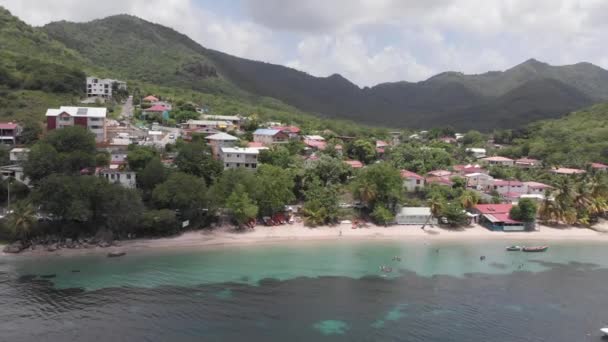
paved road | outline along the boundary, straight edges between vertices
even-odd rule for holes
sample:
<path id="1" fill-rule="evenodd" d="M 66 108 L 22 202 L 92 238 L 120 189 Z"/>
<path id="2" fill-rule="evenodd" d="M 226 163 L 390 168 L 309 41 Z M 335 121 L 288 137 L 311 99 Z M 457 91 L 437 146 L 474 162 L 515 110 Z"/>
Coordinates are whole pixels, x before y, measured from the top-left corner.
<path id="1" fill-rule="evenodd" d="M 134 111 L 133 102 L 133 98 L 134 97 L 130 96 L 129 97 L 125 102 L 126 103 L 122 106 L 122 110 L 120 115 L 120 119 L 131 119 L 133 115 L 133 109 Z"/>

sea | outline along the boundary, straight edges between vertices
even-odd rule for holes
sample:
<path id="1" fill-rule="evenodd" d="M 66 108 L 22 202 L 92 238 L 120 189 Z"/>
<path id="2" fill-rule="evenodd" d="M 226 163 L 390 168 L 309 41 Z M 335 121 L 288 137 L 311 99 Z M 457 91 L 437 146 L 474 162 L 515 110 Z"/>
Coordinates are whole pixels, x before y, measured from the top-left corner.
<path id="1" fill-rule="evenodd" d="M 504 241 L 441 242 L 336 240 L 317 242 L 287 242 L 249 246 L 220 246 L 173 250 L 157 249 L 130 252 L 122 258 L 107 258 L 104 254 L 77 256 L 0 256 L 0 341 L 290 341 L 523 341 L 552 341 L 577 342 L 601 340 L 600 328 L 608 325 L 608 244 L 599 242 L 551 242 L 546 253 L 506 252 Z"/>

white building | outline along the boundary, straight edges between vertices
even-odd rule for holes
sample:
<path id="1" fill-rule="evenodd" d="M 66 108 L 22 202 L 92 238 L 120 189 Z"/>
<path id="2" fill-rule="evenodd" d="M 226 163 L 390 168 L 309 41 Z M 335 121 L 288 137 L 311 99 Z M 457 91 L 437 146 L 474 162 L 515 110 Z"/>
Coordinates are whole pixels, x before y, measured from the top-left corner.
<path id="1" fill-rule="evenodd" d="M 465 151 L 471 154 L 474 158 L 478 159 L 481 158 L 485 158 L 487 152 L 485 148 L 466 148 Z"/>
<path id="2" fill-rule="evenodd" d="M 112 87 L 115 82 L 119 89 L 127 89 L 127 83 L 122 81 L 111 79 L 102 79 L 95 77 L 87 77 L 86 82 L 87 97 L 93 97 L 112 98 Z"/>
<path id="3" fill-rule="evenodd" d="M 222 132 L 208 136 L 205 138 L 208 142 L 211 147 L 214 159 L 219 159 L 220 157 L 222 147 L 232 147 L 238 142 L 238 138 L 226 133 Z"/>
<path id="4" fill-rule="evenodd" d="M 115 169 L 103 169 L 98 172 L 99 177 L 104 178 L 108 180 L 108 182 L 118 184 L 126 188 L 132 189 L 136 188 L 136 172 L 132 171 L 121 170 Z"/>
<path id="5" fill-rule="evenodd" d="M 500 156 L 494 156 L 490 157 L 482 158 L 481 160 L 486 163 L 490 165 L 512 166 L 514 166 L 514 160 L 512 159 Z"/>
<path id="6" fill-rule="evenodd" d="M 75 107 L 63 106 L 58 109 L 48 109 L 46 113 L 47 123 L 47 130 L 50 131 L 56 129 L 60 129 L 72 126 L 81 126 L 92 132 L 95 136 L 96 142 L 105 142 L 107 137 L 106 130 L 106 124 L 107 108 L 91 107 Z"/>
<path id="7" fill-rule="evenodd" d="M 19 163 L 27 161 L 30 150 L 29 148 L 14 148 L 10 150 L 9 154 L 9 158 L 12 163 Z"/>
<path id="8" fill-rule="evenodd" d="M 222 147 L 221 149 L 220 158 L 222 161 L 225 169 L 243 168 L 253 170 L 257 169 L 258 161 L 258 156 L 261 150 L 264 150 L 260 148 L 249 148 L 227 147 Z"/>
<path id="9" fill-rule="evenodd" d="M 503 196 L 508 197 L 519 197 L 515 195 L 527 194 L 527 187 L 523 182 L 515 180 L 494 180 L 490 186 L 490 190 L 494 190 Z"/>
<path id="10" fill-rule="evenodd" d="M 420 189 L 424 188 L 425 184 L 425 180 L 422 176 L 410 171 L 406 170 L 401 170 L 400 173 L 401 177 L 403 180 L 403 185 L 405 189 L 409 192 L 413 192 Z"/>
<path id="11" fill-rule="evenodd" d="M 403 207 L 400 211 L 396 216 L 396 223 L 399 225 L 410 225 L 437 224 L 437 219 L 432 216 L 431 209 L 428 207 Z"/>
<path id="12" fill-rule="evenodd" d="M 464 176 L 467 181 L 467 187 L 475 188 L 476 189 L 480 190 L 488 188 L 493 182 L 493 177 L 484 173 L 470 173 L 472 174 L 468 174 L 464 175 Z"/>

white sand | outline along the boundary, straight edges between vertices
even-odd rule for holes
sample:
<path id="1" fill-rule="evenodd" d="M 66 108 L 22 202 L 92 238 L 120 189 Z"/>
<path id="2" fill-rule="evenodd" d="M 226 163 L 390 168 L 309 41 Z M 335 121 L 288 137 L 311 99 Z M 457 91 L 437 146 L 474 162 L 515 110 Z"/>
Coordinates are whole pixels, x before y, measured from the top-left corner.
<path id="1" fill-rule="evenodd" d="M 504 240 L 521 242 L 528 241 L 532 244 L 536 241 L 603 241 L 608 242 L 608 234 L 589 229 L 569 227 L 552 228 L 544 226 L 539 226 L 537 231 L 531 232 L 492 232 L 483 227 L 476 225 L 460 230 L 451 230 L 428 226 L 423 230 L 418 226 L 398 226 L 384 227 L 371 225 L 367 228 L 352 229 L 351 224 L 342 224 L 331 227 L 308 228 L 301 224 L 296 224 L 271 227 L 259 226 L 252 230 L 237 231 L 232 228 L 221 228 L 211 231 L 199 231 L 187 232 L 177 237 L 157 239 L 141 239 L 129 241 L 121 241 L 120 245 L 108 248 L 74 249 L 63 249 L 56 252 L 48 252 L 40 250 L 23 252 L 24 255 L 38 254 L 43 255 L 78 255 L 96 253 L 107 253 L 111 251 L 126 251 L 143 250 L 153 248 L 177 248 L 231 245 L 250 245 L 270 243 L 288 243 L 294 241 L 328 241 L 340 239 L 378 240 L 453 241 Z M 605 223 L 596 228 L 602 229 L 608 228 Z"/>

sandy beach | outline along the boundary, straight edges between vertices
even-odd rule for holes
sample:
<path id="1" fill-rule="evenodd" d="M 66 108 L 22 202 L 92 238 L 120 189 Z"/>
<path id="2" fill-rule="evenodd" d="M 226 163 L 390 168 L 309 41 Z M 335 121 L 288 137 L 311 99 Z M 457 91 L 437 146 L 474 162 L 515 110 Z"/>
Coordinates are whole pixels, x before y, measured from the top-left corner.
<path id="1" fill-rule="evenodd" d="M 501 240 L 508 244 L 541 241 L 604 241 L 608 243 L 608 233 L 603 233 L 595 230 L 608 231 L 608 224 L 604 223 L 596 226 L 594 230 L 585 228 L 536 226 L 538 230 L 531 232 L 493 232 L 481 226 L 477 225 L 458 230 L 452 230 L 436 227 L 427 226 L 424 230 L 417 226 L 393 226 L 387 227 L 371 225 L 365 228 L 352 229 L 351 224 L 341 224 L 331 227 L 327 226 L 312 228 L 296 223 L 296 224 L 271 227 L 259 226 L 251 230 L 238 231 L 231 227 L 218 228 L 214 230 L 203 230 L 186 232 L 176 237 L 153 239 L 137 239 L 118 242 L 118 246 L 113 246 L 108 248 L 74 249 L 63 249 L 53 252 L 49 252 L 41 249 L 24 251 L 19 255 L 79 255 L 122 251 L 126 252 L 158 248 L 170 249 L 175 248 L 193 248 L 210 246 L 249 245 L 314 241 L 328 241 L 342 239 L 375 240 L 456 241 Z"/>

